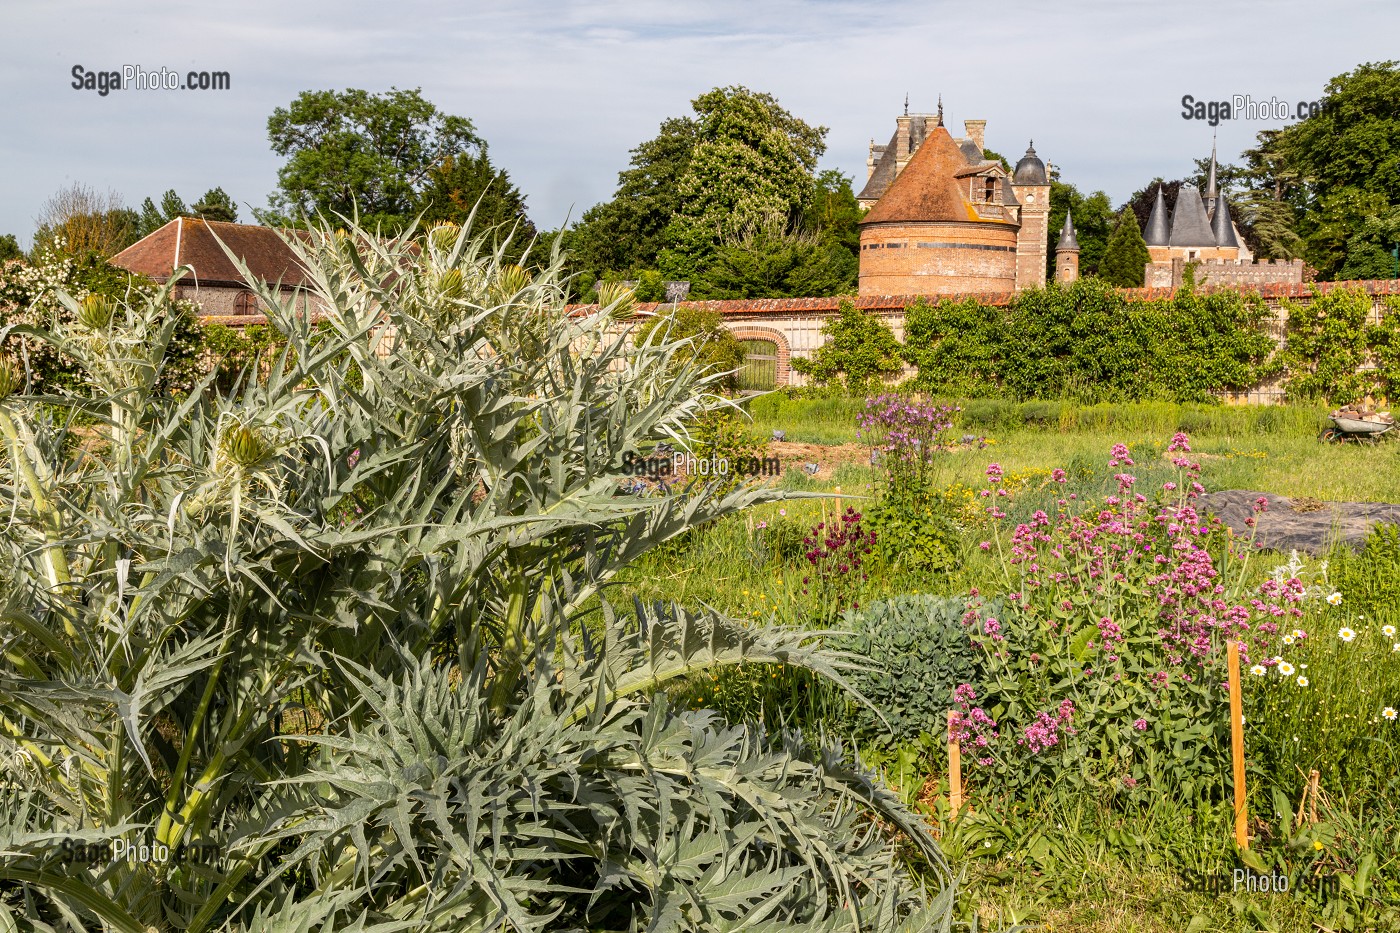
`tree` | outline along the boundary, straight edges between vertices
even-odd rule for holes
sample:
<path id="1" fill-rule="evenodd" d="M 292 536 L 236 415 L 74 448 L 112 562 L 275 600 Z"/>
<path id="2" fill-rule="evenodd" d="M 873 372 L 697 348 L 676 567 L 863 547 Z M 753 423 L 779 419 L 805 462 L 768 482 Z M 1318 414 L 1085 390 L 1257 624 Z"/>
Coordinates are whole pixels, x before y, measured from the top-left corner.
<path id="1" fill-rule="evenodd" d="M 484 145 L 467 118 L 445 114 L 421 95 L 420 89 L 374 93 L 350 88 L 344 91 L 305 91 L 288 108 L 277 108 L 267 122 L 272 151 L 287 160 L 278 173 L 278 193 L 271 198 L 274 214 L 292 222 L 312 214 L 351 216 L 358 215 L 367 226 L 397 229 L 405 226 L 434 170 L 442 167 L 448 158 L 476 152 Z"/>
<path id="2" fill-rule="evenodd" d="M 741 234 L 749 225 L 775 215 L 797 219 L 809 208 L 816 190 L 814 175 L 818 158 L 825 152 L 826 127 L 813 127 L 783 109 L 773 96 L 738 86 L 712 90 L 694 100 L 697 142 L 679 186 L 680 203 L 665 231 L 666 245 L 659 261 L 662 271 L 676 278 L 693 278 L 710 258 L 715 247 L 729 237 Z"/>
<path id="3" fill-rule="evenodd" d="M 1049 240 L 1047 254 L 1047 280 L 1053 279 L 1055 246 L 1067 212 L 1072 211 L 1073 222 L 1080 247 L 1079 268 L 1081 275 L 1097 274 L 1115 220 L 1107 193 L 1100 191 L 1085 196 L 1072 184 L 1061 182 L 1057 178 L 1051 180 L 1049 223 Z"/>
<path id="4" fill-rule="evenodd" d="M 238 214 L 237 207 L 230 196 L 220 187 L 216 187 L 205 192 L 192 208 L 193 215 L 205 220 L 229 223 L 236 223 Z"/>
<path id="5" fill-rule="evenodd" d="M 144 200 L 139 213 L 139 232 L 143 238 L 178 217 L 196 217 L 207 220 L 231 223 L 237 222 L 237 208 L 232 199 L 220 186 L 205 192 L 192 208 L 187 206 L 174 189 L 169 189 L 163 194 L 159 206 L 149 197 Z"/>
<path id="6" fill-rule="evenodd" d="M 1396 269 L 1396 261 L 1392 251 L 1400 245 L 1400 207 L 1383 216 L 1369 216 L 1363 222 L 1359 230 L 1348 240 L 1344 262 L 1337 277 L 1342 280 L 1389 279 L 1400 277 Z"/>
<path id="7" fill-rule="evenodd" d="M 1274 136 L 1261 140 L 1260 155 L 1281 178 L 1297 179 L 1302 209 L 1298 229 L 1306 244 L 1306 257 L 1324 279 L 1336 277 L 1349 257 L 1352 238 L 1362 231 L 1369 217 L 1384 217 L 1400 205 L 1400 62 L 1367 63 L 1332 79 L 1326 86 L 1319 113 L 1279 130 Z"/>
<path id="8" fill-rule="evenodd" d="M 853 258 L 859 259 L 859 222 L 863 214 L 853 190 L 851 177 L 836 170 L 826 170 L 817 176 L 812 204 L 806 213 L 803 225 L 806 230 L 815 234 L 824 242 L 838 245 L 847 250 Z"/>
<path id="9" fill-rule="evenodd" d="M 122 197 L 114 191 L 102 192 L 79 183 L 74 183 L 58 192 L 45 202 L 38 216 L 34 243 L 35 251 L 55 251 L 72 256 L 95 253 L 105 259 L 119 252 L 139 239 L 137 213 L 124 206 Z"/>
<path id="10" fill-rule="evenodd" d="M 663 122 L 657 136 L 633 149 L 629 168 L 619 173 L 618 186 L 614 197 L 589 209 L 566 235 L 565 242 L 574 267 L 601 279 L 608 272 L 624 273 L 656 266 L 657 258 L 664 246 L 664 233 L 680 203 L 679 188 L 690 162 L 697 138 L 697 124 L 689 118 L 672 118 Z"/>
<path id="11" fill-rule="evenodd" d="M 85 395 L 46 399 L 16 391 L 16 361 L 1 359 L 0 429 L 10 441 L 0 495 L 11 511 L 0 535 L 0 569 L 7 586 L 0 673 L 0 918 L 6 929 L 248 931 L 691 930 L 710 933 L 750 926 L 851 932 L 949 929 L 954 880 L 926 824 L 841 750 L 671 704 L 667 688 L 731 665 L 795 665 L 841 684 L 847 656 L 823 648 L 820 635 L 661 602 L 615 610 L 607 587 L 636 560 L 693 529 L 796 494 L 762 483 L 694 485 L 683 495 L 637 497 L 623 492 L 623 464 L 663 440 L 684 447 L 690 424 L 725 405 L 713 392 L 718 376 L 677 360 L 690 343 L 630 341 L 607 310 L 579 316 L 565 310 L 556 266 L 532 278 L 485 250 L 470 228 L 388 239 L 320 224 L 294 243 L 325 316 L 318 327 L 266 285 L 253 282 L 288 350 L 235 396 L 202 383 L 181 402 L 154 391 L 172 329 L 168 287 L 134 301 L 83 303 L 76 321 L 43 334 L 71 351 L 84 371 Z M 62 858 L 56 839 L 107 851 L 99 866 Z M 164 848 L 166 858 L 111 858 L 117 840 Z"/>
<path id="12" fill-rule="evenodd" d="M 848 391 L 855 393 L 866 392 L 902 371 L 901 347 L 889 326 L 847 301 L 841 303 L 838 315 L 821 329 L 826 341 L 808 359 L 796 358 L 791 361 L 793 369 L 811 377 L 821 384 L 843 384 Z"/>
<path id="13" fill-rule="evenodd" d="M 1146 265 L 1151 259 L 1132 207 L 1125 207 L 1119 215 L 1117 224 L 1107 243 L 1098 271 L 1098 276 L 1110 284 L 1122 287 L 1141 287 L 1144 282 Z"/>
<path id="14" fill-rule="evenodd" d="M 15 260 L 21 260 L 26 257 L 19 245 L 16 237 L 12 234 L 0 235 L 0 264 Z"/>
<path id="15" fill-rule="evenodd" d="M 754 223 L 738 235 L 728 238 L 714 248 L 711 260 L 698 274 L 691 292 L 696 298 L 731 299 L 818 296 L 855 292 L 858 269 L 858 260 L 845 246 L 831 238 L 789 229 L 784 218 L 771 217 Z"/>
<path id="16" fill-rule="evenodd" d="M 474 155 L 466 153 L 449 155 L 429 172 L 426 184 L 418 195 L 416 210 L 427 224 L 444 221 L 463 225 L 475 212 L 474 229 L 493 231 L 492 236 L 498 240 L 508 236 L 507 260 L 518 264 L 538 233 L 526 214 L 526 199 L 511 182 L 507 173 L 491 163 L 485 146 Z"/>

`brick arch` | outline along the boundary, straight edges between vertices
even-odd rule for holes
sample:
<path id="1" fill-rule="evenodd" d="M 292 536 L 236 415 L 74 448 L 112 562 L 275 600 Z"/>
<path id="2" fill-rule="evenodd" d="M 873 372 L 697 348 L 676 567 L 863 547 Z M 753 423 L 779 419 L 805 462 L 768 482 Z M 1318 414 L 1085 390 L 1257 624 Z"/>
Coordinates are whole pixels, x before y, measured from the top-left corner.
<path id="1" fill-rule="evenodd" d="M 788 386 L 790 379 L 790 369 L 791 349 L 787 335 L 778 329 L 748 325 L 729 328 L 737 340 L 762 340 L 774 343 L 776 347 L 775 387 Z"/>

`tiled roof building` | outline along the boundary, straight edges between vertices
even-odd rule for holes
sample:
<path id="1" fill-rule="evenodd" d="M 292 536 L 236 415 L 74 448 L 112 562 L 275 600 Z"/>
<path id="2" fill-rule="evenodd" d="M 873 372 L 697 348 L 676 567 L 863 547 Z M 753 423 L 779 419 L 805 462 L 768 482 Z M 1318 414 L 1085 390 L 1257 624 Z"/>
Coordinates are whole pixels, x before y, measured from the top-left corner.
<path id="1" fill-rule="evenodd" d="M 1006 292 L 1045 284 L 1049 183 L 1047 169 L 1031 146 L 1011 173 L 1000 162 L 985 158 L 983 137 L 986 120 L 965 121 L 966 137 L 954 138 L 944 126 L 941 101 L 937 114 L 900 115 L 894 137 L 887 146 L 871 145 L 867 182 L 857 198 L 870 211 L 861 222 L 860 295 L 953 294 L 975 292 Z"/>

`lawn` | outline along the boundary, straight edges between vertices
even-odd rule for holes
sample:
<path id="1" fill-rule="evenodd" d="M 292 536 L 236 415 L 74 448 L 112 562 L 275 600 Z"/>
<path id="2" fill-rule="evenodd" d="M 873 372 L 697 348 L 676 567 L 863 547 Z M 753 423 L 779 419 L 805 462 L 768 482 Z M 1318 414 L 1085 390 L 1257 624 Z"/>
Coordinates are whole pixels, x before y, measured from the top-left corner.
<path id="1" fill-rule="evenodd" d="M 1336 552 L 1288 564 L 1288 555 L 1264 554 L 1236 566 L 1241 601 L 1273 575 L 1297 577 L 1312 595 L 1297 604 L 1312 638 L 1280 651 L 1287 661 L 1257 679 L 1246 677 L 1252 813 L 1261 869 L 1327 875 L 1351 886 L 1346 905 L 1292 894 L 1236 894 L 1200 888 L 1225 883 L 1242 863 L 1233 845 L 1225 784 L 1189 797 L 1164 780 L 1131 792 L 1054 777 L 1004 793 L 991 773 L 968 778 L 975 811 L 953 820 L 947 809 L 946 759 L 938 729 L 903 744 L 848 735 L 862 754 L 939 831 L 950 858 L 967 872 L 961 915 L 985 929 L 1006 929 L 1020 922 L 1055 931 L 1392 930 L 1400 900 L 1395 851 L 1400 851 L 1393 782 L 1400 756 L 1381 706 L 1400 705 L 1400 658 L 1380 628 L 1400 623 L 1400 600 L 1385 568 L 1400 570 L 1399 539 L 1389 552 L 1379 543 L 1358 554 Z M 1116 469 L 1106 464 L 1115 444 L 1127 445 L 1139 490 L 1156 490 L 1176 474 L 1168 444 L 1183 421 L 1196 425 L 1190 450 L 1206 490 L 1244 489 L 1325 500 L 1400 501 L 1400 444 L 1341 445 L 1318 442 L 1318 409 L 1196 409 L 1179 406 L 1059 406 L 1028 425 L 1023 405 L 969 405 L 946 435 L 951 445 L 937 455 L 935 480 L 955 518 L 957 532 L 949 565 L 925 573 L 872 556 L 867 579 L 849 588 L 849 601 L 866 605 L 915 592 L 957 598 L 1009 589 L 997 550 L 1011 547 L 1010 526 L 1068 496 L 1078 502 L 1114 501 Z M 799 458 L 817 466 L 814 476 L 790 461 L 780 484 L 818 497 L 765 505 L 706 527 L 643 559 L 620 578 L 626 594 L 708 604 L 738 617 L 810 626 L 821 617 L 841 628 L 859 624 L 860 610 L 832 619 L 805 585 L 817 570 L 805 557 L 818 522 L 830 527 L 847 507 L 868 513 L 885 491 L 883 468 L 870 462 L 853 425 L 862 403 L 840 398 L 751 402 L 754 433 L 785 432 L 785 446 L 808 444 Z M 782 727 L 849 729 L 854 700 L 809 676 L 759 666 L 698 679 L 676 692 L 680 702 Z M 1293 813 L 1309 767 L 1324 771 L 1320 822 L 1297 825 Z M 1005 522 L 988 521 L 980 496 L 991 463 L 1003 468 Z M 1281 672 L 1309 664 L 1313 683 L 1304 689 Z M 1340 608 L 1320 599 L 1334 588 L 1345 596 Z M 1355 641 L 1336 637 L 1351 626 L 1361 632 Z"/>

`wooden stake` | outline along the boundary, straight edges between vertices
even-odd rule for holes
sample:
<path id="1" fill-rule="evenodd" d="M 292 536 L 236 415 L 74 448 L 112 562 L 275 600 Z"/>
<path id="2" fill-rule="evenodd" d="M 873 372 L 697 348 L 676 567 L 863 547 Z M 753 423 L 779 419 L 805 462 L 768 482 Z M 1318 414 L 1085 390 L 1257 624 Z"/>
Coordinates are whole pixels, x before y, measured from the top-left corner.
<path id="1" fill-rule="evenodd" d="M 839 485 L 835 487 L 836 499 L 836 510 L 838 514 L 838 517 L 844 514 L 841 497 L 841 488 Z"/>
<path id="2" fill-rule="evenodd" d="M 1241 849 L 1249 849 L 1244 754 L 1242 688 L 1239 655 L 1239 641 L 1227 640 L 1227 667 L 1229 683 L 1234 795 L 1235 838 Z"/>
<path id="3" fill-rule="evenodd" d="M 961 774 L 960 746 L 955 737 L 953 729 L 958 714 L 950 709 L 949 716 L 948 755 L 949 759 L 949 805 L 951 817 L 956 817 L 963 804 L 963 794 Z"/>

